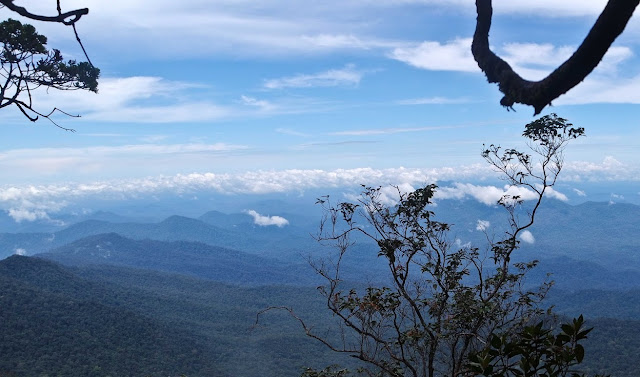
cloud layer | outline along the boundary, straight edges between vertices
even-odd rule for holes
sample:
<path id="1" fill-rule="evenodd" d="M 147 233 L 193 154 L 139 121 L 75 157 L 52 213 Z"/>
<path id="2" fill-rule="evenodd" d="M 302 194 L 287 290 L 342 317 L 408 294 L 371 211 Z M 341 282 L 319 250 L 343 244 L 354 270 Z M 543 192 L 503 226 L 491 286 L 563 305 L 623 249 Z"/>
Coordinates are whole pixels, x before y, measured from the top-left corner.
<path id="1" fill-rule="evenodd" d="M 410 169 L 406 168 L 384 169 L 361 168 L 357 169 L 313 170 L 252 171 L 232 174 L 200 173 L 182 174 L 134 179 L 122 179 L 99 181 L 87 183 L 11 186 L 0 187 L 0 207 L 17 221 L 30 221 L 49 218 L 49 213 L 58 212 L 75 201 L 91 198 L 110 199 L 122 199 L 151 196 L 163 193 L 172 193 L 178 195 L 203 191 L 224 194 L 260 194 L 294 192 L 323 188 L 357 188 L 360 184 L 388 186 L 396 185 L 403 193 L 432 182 L 455 181 L 439 188 L 435 195 L 438 200 L 471 198 L 487 205 L 493 205 L 504 195 L 518 195 L 524 200 L 535 199 L 535 194 L 529 190 L 510 186 L 499 187 L 494 185 L 465 183 L 460 181 L 480 181 L 496 176 L 487 165 L 470 165 L 451 168 L 427 169 Z M 605 181 L 610 180 L 637 181 L 640 177 L 640 169 L 626 166 L 610 158 L 601 164 L 587 163 L 567 163 L 562 177 L 564 182 Z M 566 195 L 550 188 L 547 193 L 549 198 L 566 201 Z M 398 189 L 384 189 L 385 200 L 392 204 Z"/>

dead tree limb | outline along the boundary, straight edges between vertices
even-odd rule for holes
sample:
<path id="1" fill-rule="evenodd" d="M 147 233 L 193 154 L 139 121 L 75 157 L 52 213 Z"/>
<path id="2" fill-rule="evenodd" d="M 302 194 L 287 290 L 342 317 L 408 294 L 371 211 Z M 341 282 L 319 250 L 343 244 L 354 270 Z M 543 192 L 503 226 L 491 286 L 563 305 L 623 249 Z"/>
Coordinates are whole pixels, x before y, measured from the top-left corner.
<path id="1" fill-rule="evenodd" d="M 87 7 L 66 12 L 62 12 L 58 2 L 58 15 L 52 16 L 46 16 L 33 13 L 21 6 L 14 4 L 14 0 L 0 0 L 0 4 L 17 13 L 20 15 L 33 20 L 48 22 L 62 23 L 66 25 L 73 25 L 84 15 L 88 14 L 89 10 Z"/>
<path id="2" fill-rule="evenodd" d="M 489 83 L 498 83 L 499 90 L 505 95 L 499 103 L 509 109 L 516 103 L 534 106 L 535 116 L 554 100 L 584 80 L 600 62 L 616 38 L 622 33 L 640 0 L 609 0 L 602 12 L 582 43 L 569 59 L 562 64 L 545 78 L 539 81 L 527 81 L 517 74 L 509 64 L 494 53 L 489 46 L 489 34 L 493 12 L 491 0 L 476 0 L 477 22 L 472 45 L 472 53 L 478 65 L 485 74 Z"/>

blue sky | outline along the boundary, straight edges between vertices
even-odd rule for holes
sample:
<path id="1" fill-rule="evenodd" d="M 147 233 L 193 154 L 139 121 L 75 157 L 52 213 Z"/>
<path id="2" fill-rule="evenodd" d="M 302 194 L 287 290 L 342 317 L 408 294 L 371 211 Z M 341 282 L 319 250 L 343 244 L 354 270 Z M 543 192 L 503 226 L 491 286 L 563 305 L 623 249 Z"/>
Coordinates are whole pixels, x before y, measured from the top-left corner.
<path id="1" fill-rule="evenodd" d="M 499 106 L 500 92 L 486 81 L 470 55 L 469 45 L 476 21 L 472 0 L 384 0 L 316 1 L 272 0 L 63 1 L 64 8 L 89 7 L 91 12 L 77 26 L 93 62 L 103 70 L 98 94 L 79 92 L 37 92 L 36 105 L 44 112 L 55 106 L 83 116 L 77 119 L 58 116 L 55 121 L 78 132 L 65 132 L 44 121 L 32 124 L 11 109 L 0 112 L 3 136 L 0 142 L 0 208 L 7 210 L 55 210 L 74 197 L 112 192 L 205 189 L 216 191 L 269 192 L 373 181 L 380 183 L 425 183 L 429 180 L 476 181 L 489 174 L 478 155 L 483 143 L 520 146 L 523 125 L 533 120 L 531 108 L 519 107 L 512 113 Z M 640 175 L 640 126 L 637 119 L 640 101 L 640 71 L 638 62 L 640 19 L 634 19 L 591 77 L 546 109 L 586 128 L 588 137 L 568 148 L 565 181 L 575 183 L 601 181 L 636 186 Z M 527 78 L 538 80 L 570 55 L 592 25 L 606 1 L 501 1 L 494 1 L 495 16 L 490 40 L 495 50 Z M 65 56 L 82 59 L 71 29 L 62 26 L 30 22 L 49 37 L 49 46 L 61 49 Z M 33 10 L 42 13 L 56 12 L 54 3 L 41 2 Z M 18 17 L 3 9 L 1 17 Z"/>

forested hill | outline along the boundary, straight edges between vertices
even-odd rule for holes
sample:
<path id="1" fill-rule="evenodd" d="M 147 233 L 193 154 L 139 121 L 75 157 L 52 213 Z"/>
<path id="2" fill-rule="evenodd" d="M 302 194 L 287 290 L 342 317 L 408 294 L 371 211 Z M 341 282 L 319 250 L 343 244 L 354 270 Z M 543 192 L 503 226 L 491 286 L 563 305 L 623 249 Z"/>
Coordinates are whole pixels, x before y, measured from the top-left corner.
<path id="1" fill-rule="evenodd" d="M 10 372 L 18 376 L 108 376 L 176 375 L 183 372 L 215 376 L 224 375 L 214 366 L 211 350 L 199 337 L 192 333 L 105 300 L 105 297 L 114 297 L 117 293 L 86 281 L 50 262 L 33 258 L 15 256 L 0 262 L 0 368 L 0 372 Z"/>
<path id="2" fill-rule="evenodd" d="M 0 371 L 12 371 L 18 376 L 39 376 L 43 373 L 64 376 L 138 376 L 149 375 L 176 376 L 181 372 L 193 377 L 229 376 L 238 377 L 268 376 L 287 377 L 299 376 L 302 366 L 323 366 L 336 363 L 351 365 L 353 359 L 340 357 L 305 336 L 297 321 L 282 313 L 273 313 L 262 318 L 260 326 L 254 327 L 257 312 L 271 305 L 286 305 L 318 329 L 329 327 L 332 317 L 325 311 L 323 301 L 313 288 L 271 286 L 267 287 L 243 288 L 172 274 L 114 266 L 94 265 L 70 269 L 41 259 L 16 256 L 0 261 L 0 353 Z M 593 371 L 608 372 L 620 377 L 635 377 L 640 324 L 638 320 L 592 319 L 588 323 L 596 329 L 585 344 L 587 349 L 586 368 Z M 638 301 L 637 293 L 629 293 L 606 303 L 634 316 L 636 312 L 624 308 Z M 574 294 L 556 297 L 559 305 Z M 568 307 L 570 316 L 576 309 L 575 303 Z M 605 293 L 591 292 L 595 299 Z"/>
<path id="3" fill-rule="evenodd" d="M 339 357 L 305 336 L 297 323 L 281 313 L 267 314 L 262 325 L 254 328 L 257 312 L 271 305 L 288 305 L 314 323 L 325 323 L 323 304 L 312 288 L 275 287 L 243 288 L 177 275 L 119 267 L 97 266 L 70 269 L 38 258 L 14 256 L 0 262 L 0 374 L 7 372 L 26 377 L 47 375 L 54 376 L 177 376 L 183 373 L 191 377 L 207 377 L 298 376 L 303 366 L 322 366 L 337 362 L 349 364 L 350 359 Z"/>

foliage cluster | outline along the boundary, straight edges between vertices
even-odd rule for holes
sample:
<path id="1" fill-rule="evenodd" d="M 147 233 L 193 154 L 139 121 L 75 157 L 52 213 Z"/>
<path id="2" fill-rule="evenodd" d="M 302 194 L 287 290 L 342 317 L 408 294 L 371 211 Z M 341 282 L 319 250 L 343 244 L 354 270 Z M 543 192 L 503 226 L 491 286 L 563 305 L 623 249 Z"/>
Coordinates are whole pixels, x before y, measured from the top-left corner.
<path id="1" fill-rule="evenodd" d="M 510 376 L 519 377 L 555 377 L 568 375 L 573 367 L 583 362 L 585 354 L 584 346 L 578 342 L 585 340 L 592 329 L 584 329 L 584 320 L 581 316 L 569 323 L 561 325 L 561 332 L 554 335 L 551 328 L 545 328 L 542 321 L 535 325 L 526 326 L 519 334 L 504 333 L 500 334 L 492 334 L 488 345 L 481 351 L 469 355 L 469 365 L 471 372 L 479 376 L 494 377 L 506 377 Z M 584 376 L 573 371 L 572 377 Z"/>
<path id="2" fill-rule="evenodd" d="M 8 19 L 0 23 L 0 42 L 2 46 L 0 53 L 0 109 L 11 106 L 16 106 L 30 121 L 35 121 L 40 117 L 44 117 L 52 121 L 50 117 L 58 108 L 54 108 L 50 113 L 42 113 L 33 107 L 33 92 L 42 87 L 63 90 L 88 90 L 97 93 L 98 81 L 100 70 L 88 62 L 78 62 L 74 60 L 69 60 L 65 62 L 59 50 L 55 49 L 51 50 L 46 49 L 47 39 L 44 35 L 38 34 L 32 25 L 22 23 L 16 20 Z"/>

